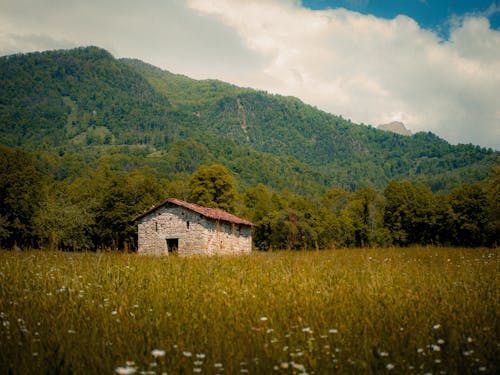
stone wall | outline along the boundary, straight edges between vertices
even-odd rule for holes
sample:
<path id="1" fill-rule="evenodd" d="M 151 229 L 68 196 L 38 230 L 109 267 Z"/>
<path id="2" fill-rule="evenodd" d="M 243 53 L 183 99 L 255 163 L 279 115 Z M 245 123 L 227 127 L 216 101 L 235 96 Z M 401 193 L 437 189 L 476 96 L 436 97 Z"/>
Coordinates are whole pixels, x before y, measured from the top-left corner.
<path id="1" fill-rule="evenodd" d="M 138 221 L 138 253 L 142 254 L 163 255 L 173 254 L 168 252 L 167 240 L 177 240 L 179 255 L 201 254 L 212 255 L 217 254 L 250 253 L 252 248 L 251 227 L 213 220 L 183 207 L 166 204 Z"/>

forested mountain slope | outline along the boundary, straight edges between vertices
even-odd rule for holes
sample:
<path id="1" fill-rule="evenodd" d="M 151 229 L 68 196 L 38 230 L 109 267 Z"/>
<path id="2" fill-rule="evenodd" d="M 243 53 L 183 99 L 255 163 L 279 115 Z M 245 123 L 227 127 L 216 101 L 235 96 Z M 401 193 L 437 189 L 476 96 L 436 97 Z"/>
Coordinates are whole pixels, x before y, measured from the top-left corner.
<path id="1" fill-rule="evenodd" d="M 470 144 L 453 146 L 431 133 L 418 133 L 411 137 L 386 132 L 362 125 L 356 125 L 345 119 L 324 112 L 303 103 L 296 98 L 280 96 L 238 87 L 215 80 L 194 80 L 184 76 L 173 74 L 137 60 L 122 59 L 126 63 L 139 71 L 158 91 L 163 93 L 178 107 L 196 114 L 207 130 L 214 132 L 221 136 L 230 138 L 240 145 L 248 145 L 257 150 L 278 155 L 290 156 L 320 171 L 329 183 L 351 189 L 367 184 L 379 187 L 384 186 L 389 180 L 405 178 L 427 184 L 436 191 L 445 190 L 464 182 L 472 182 L 484 179 L 499 154 Z"/>
<path id="2" fill-rule="evenodd" d="M 305 104 L 295 98 L 274 95 L 213 80 L 199 81 L 164 71 L 137 60 L 116 59 L 106 51 L 95 47 L 0 57 L 0 144 L 40 152 L 59 178 L 78 177 L 78 165 L 89 164 L 96 166 L 105 163 L 114 169 L 127 171 L 148 166 L 159 176 L 171 179 L 177 173 L 191 173 L 203 164 L 218 163 L 226 165 L 235 175 L 242 186 L 251 186 L 261 182 L 276 189 L 288 188 L 298 193 L 312 193 L 336 186 L 352 190 L 367 185 L 382 189 L 390 180 L 403 178 L 426 184 L 435 191 L 448 190 L 462 183 L 481 181 L 486 177 L 499 158 L 498 152 L 471 145 L 452 145 L 430 133 L 419 133 L 410 137 L 381 131 L 368 126 L 358 125 Z"/>

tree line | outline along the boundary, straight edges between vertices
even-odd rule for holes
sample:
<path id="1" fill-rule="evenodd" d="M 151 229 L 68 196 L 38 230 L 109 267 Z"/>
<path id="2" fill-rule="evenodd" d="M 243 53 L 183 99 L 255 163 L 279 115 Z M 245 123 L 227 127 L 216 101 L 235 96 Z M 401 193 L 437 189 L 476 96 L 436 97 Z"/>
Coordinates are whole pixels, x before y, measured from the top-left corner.
<path id="1" fill-rule="evenodd" d="M 220 164 L 202 166 L 192 174 L 177 174 L 168 179 L 158 177 L 153 169 L 145 168 L 125 172 L 114 170 L 104 163 L 95 169 L 89 168 L 76 177 L 59 180 L 38 165 L 33 155 L 21 150 L 0 146 L 0 246 L 4 248 L 38 248 L 76 251 L 85 250 L 115 249 L 132 251 L 136 249 L 136 224 L 131 219 L 170 196 L 211 207 L 218 207 L 256 223 L 253 235 L 255 248 L 260 250 L 279 249 L 325 249 L 349 247 L 407 246 L 411 245 L 496 246 L 500 230 L 500 167 L 496 168 L 494 174 L 484 183 L 464 184 L 446 194 L 435 194 L 428 187 L 416 185 L 406 180 L 391 181 L 382 192 L 368 186 L 351 192 L 338 188 L 328 189 L 320 194 L 300 195 L 286 189 L 276 191 L 261 183 L 241 190 L 236 175 Z"/>

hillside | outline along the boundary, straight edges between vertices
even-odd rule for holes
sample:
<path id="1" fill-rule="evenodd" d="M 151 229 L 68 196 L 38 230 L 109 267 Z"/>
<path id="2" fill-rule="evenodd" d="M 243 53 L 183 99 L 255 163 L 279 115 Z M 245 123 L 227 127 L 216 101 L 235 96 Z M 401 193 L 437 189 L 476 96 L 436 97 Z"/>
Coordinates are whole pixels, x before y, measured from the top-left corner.
<path id="1" fill-rule="evenodd" d="M 276 189 L 287 188 L 298 193 L 314 193 L 336 186 L 352 190 L 367 185 L 381 189 L 392 179 L 408 179 L 426 184 L 435 191 L 446 191 L 463 183 L 483 180 L 499 160 L 499 153 L 471 145 L 454 146 L 430 133 L 418 133 L 412 136 L 404 136 L 353 123 L 346 119 L 323 112 L 296 99 L 239 87 L 215 80 L 198 81 L 162 70 L 137 60 L 116 59 L 106 51 L 96 47 L 0 57 L 0 143 L 10 147 L 21 147 L 32 152 L 43 152 L 43 159 L 58 178 L 78 177 L 78 166 L 108 164 L 114 169 L 127 171 L 148 166 L 160 177 L 169 178 L 177 173 L 191 173 L 202 164 L 221 162 L 232 171 L 241 186 L 253 186 L 260 182 Z"/>

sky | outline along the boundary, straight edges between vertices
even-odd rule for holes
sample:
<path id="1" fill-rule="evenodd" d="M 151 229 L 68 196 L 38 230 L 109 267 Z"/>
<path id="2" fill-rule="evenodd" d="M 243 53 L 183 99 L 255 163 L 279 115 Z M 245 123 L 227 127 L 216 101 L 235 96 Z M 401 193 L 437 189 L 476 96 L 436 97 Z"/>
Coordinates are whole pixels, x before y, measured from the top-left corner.
<path id="1" fill-rule="evenodd" d="M 500 0 L 177 0 L 0 0 L 0 55 L 93 45 L 107 49 L 116 57 L 137 58 L 166 70 L 198 79 L 216 79 L 277 94 L 294 96 L 313 106 L 356 122 L 374 126 L 393 121 L 402 121 L 412 132 L 430 131 L 452 143 L 471 143 L 500 150 Z"/>

